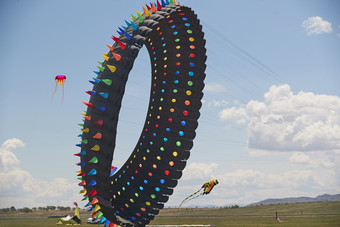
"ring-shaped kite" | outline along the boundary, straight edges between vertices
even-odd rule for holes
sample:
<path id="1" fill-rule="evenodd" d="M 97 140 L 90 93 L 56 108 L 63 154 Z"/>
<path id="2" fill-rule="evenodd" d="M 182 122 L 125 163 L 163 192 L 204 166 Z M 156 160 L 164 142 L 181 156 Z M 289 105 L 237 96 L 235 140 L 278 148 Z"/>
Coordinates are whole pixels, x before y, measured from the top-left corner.
<path id="1" fill-rule="evenodd" d="M 201 100 L 203 96 L 206 54 L 204 34 L 198 19 L 191 8 L 177 4 L 173 1 L 163 1 L 143 6 L 143 14 L 137 11 L 138 16 L 132 16 L 132 21 L 126 21 L 127 27 L 119 28 L 120 37 L 111 37 L 115 42 L 112 46 L 108 45 L 110 51 L 103 55 L 104 60 L 99 67 L 98 76 L 91 81 L 94 85 L 92 91 L 86 91 L 91 95 L 89 102 L 83 102 L 88 106 L 84 118 L 80 147 L 81 151 L 77 155 L 81 160 L 78 164 L 82 169 L 78 171 L 81 181 L 78 185 L 83 186 L 84 199 L 90 200 L 86 206 L 91 206 L 90 210 L 97 213 L 97 217 L 107 226 L 118 224 L 122 226 L 144 226 L 152 220 L 164 206 L 181 176 L 192 147 L 200 114 Z M 140 49 L 145 44 L 151 60 L 152 74 L 152 81 L 149 105 L 144 127 L 137 143 L 131 155 L 122 167 L 115 174 L 112 164 L 118 118 L 126 83 L 131 69 Z"/>

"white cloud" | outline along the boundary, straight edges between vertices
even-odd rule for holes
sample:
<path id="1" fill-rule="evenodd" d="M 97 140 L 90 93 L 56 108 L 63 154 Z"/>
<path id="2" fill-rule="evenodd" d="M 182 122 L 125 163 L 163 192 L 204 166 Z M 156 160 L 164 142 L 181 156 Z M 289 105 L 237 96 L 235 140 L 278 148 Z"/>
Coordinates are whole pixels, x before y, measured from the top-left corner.
<path id="1" fill-rule="evenodd" d="M 46 181 L 34 178 L 30 173 L 20 168 L 20 162 L 12 151 L 25 145 L 20 139 L 14 138 L 5 141 L 0 148 L 0 177 L 1 181 L 0 188 L 0 199 L 1 203 L 0 207 L 7 207 L 14 206 L 18 208 L 23 207 L 34 207 L 50 205 L 57 205 L 72 206 L 72 202 L 79 198 L 77 186 L 75 183 L 70 183 L 67 179 L 59 178 L 51 179 L 51 181 Z"/>
<path id="2" fill-rule="evenodd" d="M 18 168 L 19 164 L 19 160 L 16 157 L 12 151 L 13 150 L 19 147 L 23 147 L 25 144 L 20 140 L 16 138 L 14 138 L 12 139 L 7 140 L 1 145 L 0 150 L 0 169 L 3 173 L 3 171 L 7 171 L 11 169 L 15 169 Z"/>
<path id="3" fill-rule="evenodd" d="M 295 95 L 291 90 L 288 84 L 278 86 L 272 86 L 269 91 L 264 96 L 264 102 L 251 100 L 245 107 L 234 107 L 222 110 L 219 117 L 223 121 L 233 121 L 237 123 L 241 123 L 248 122 L 248 147 L 255 150 L 280 151 L 340 151 L 340 97 L 325 95 L 316 95 L 312 93 L 300 92 Z"/>
<path id="4" fill-rule="evenodd" d="M 332 23 L 325 20 L 319 16 L 313 16 L 315 17 L 310 17 L 302 22 L 302 26 L 305 30 L 307 33 L 307 35 L 317 34 L 326 33 L 331 33 L 333 29 L 332 28 Z"/>
<path id="5" fill-rule="evenodd" d="M 240 107 L 241 108 L 234 107 L 230 107 L 232 108 L 225 109 L 220 112 L 219 111 L 219 116 L 222 121 L 234 121 L 239 124 L 243 124 L 247 122 L 248 121 L 248 117 L 246 112 L 244 108 Z"/>
<path id="6" fill-rule="evenodd" d="M 203 163 L 191 163 L 190 165 L 185 168 L 183 173 L 183 177 L 185 180 L 196 179 L 206 179 L 210 180 L 210 178 L 213 178 L 213 174 L 214 174 L 218 166 L 218 164 L 216 163 L 207 164 Z"/>
<path id="7" fill-rule="evenodd" d="M 204 88 L 204 91 L 206 91 L 218 93 L 226 91 L 226 88 L 222 85 L 218 83 L 209 83 L 211 84 L 206 84 Z"/>
<path id="8" fill-rule="evenodd" d="M 289 158 L 290 162 L 297 164 L 309 165 L 313 163 L 312 162 L 310 158 L 305 154 L 301 152 L 296 152 Z"/>

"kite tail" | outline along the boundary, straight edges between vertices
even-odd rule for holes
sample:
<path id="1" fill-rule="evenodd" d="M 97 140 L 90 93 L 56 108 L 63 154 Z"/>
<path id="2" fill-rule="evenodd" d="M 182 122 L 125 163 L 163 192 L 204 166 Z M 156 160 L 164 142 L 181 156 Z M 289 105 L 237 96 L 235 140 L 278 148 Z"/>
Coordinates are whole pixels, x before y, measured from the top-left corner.
<path id="1" fill-rule="evenodd" d="M 52 96 L 51 103 L 53 102 L 54 96 L 56 92 L 57 88 L 57 84 L 58 85 L 56 81 L 55 89 Z"/>
<path id="2" fill-rule="evenodd" d="M 62 98 L 61 105 L 63 103 L 64 95 L 64 84 L 62 84 Z"/>
<path id="3" fill-rule="evenodd" d="M 203 192 L 196 196 L 195 195 L 199 193 L 203 188 L 203 187 L 199 189 L 199 190 L 185 198 L 181 203 L 179 206 L 179 209 L 182 205 L 183 204 L 193 199 L 202 195 L 203 195 L 204 192 Z"/>

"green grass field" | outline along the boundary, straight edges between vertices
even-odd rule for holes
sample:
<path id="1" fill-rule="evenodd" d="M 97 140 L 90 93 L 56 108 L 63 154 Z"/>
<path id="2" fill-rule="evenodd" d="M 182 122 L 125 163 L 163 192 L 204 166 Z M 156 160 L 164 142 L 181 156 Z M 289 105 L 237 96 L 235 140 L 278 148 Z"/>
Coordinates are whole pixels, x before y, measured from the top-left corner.
<path id="1" fill-rule="evenodd" d="M 289 227 L 309 227 L 313 226 L 322 227 L 340 226 L 340 202 L 321 202 L 317 203 L 285 204 L 279 205 L 257 206 L 253 207 L 227 208 L 185 209 L 163 209 L 150 224 L 152 225 L 179 224 L 210 224 L 216 227 L 231 226 L 243 226 L 266 227 L 274 226 Z M 61 215 L 51 212 L 35 212 L 26 214 L 22 213 L 10 214 L 0 214 L 0 227 L 20 227 L 24 226 L 31 227 L 55 227 L 58 218 L 47 218 L 51 215 Z M 81 217 L 83 224 L 80 226 L 96 226 L 86 223 L 87 218 L 90 217 L 90 213 L 82 212 Z M 274 218 L 276 210 L 283 222 L 277 223 Z"/>

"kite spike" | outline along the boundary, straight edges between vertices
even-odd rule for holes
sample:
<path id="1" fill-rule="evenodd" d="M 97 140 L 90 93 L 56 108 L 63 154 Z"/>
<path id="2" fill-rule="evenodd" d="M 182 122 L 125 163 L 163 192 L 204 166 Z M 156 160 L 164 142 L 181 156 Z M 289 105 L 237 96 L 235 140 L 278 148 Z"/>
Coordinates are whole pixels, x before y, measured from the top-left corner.
<path id="1" fill-rule="evenodd" d="M 138 27 L 133 21 L 131 24 L 134 31 L 138 29 Z"/>
<path id="2" fill-rule="evenodd" d="M 157 0 L 157 10 L 160 10 L 162 7 L 160 3 L 159 4 L 159 0 Z"/>
<path id="3" fill-rule="evenodd" d="M 87 94 L 92 95 L 90 92 L 91 91 L 86 91 Z"/>
<path id="4" fill-rule="evenodd" d="M 86 91 L 87 94 L 92 95 L 96 95 L 97 92 L 95 91 Z"/>
<path id="5" fill-rule="evenodd" d="M 112 80 L 108 79 L 102 79 L 101 81 L 107 85 L 110 86 L 112 84 Z"/>
<path id="6" fill-rule="evenodd" d="M 107 46 L 110 50 L 111 51 L 115 50 L 114 49 L 114 47 L 110 45 L 106 44 Z"/>
<path id="7" fill-rule="evenodd" d="M 123 26 L 122 27 L 124 30 L 128 27 Z"/>
<path id="8" fill-rule="evenodd" d="M 98 172 L 94 169 L 93 169 L 86 175 L 96 175 L 97 173 Z"/>
<path id="9" fill-rule="evenodd" d="M 94 78 L 92 78 L 95 82 L 99 84 L 100 83 L 100 79 Z"/>
<path id="10" fill-rule="evenodd" d="M 80 157 L 80 154 L 78 153 L 77 153 L 73 155 L 78 156 Z"/>
<path id="11" fill-rule="evenodd" d="M 173 0 L 173 2 L 175 5 L 176 3 L 177 5 L 176 0 Z"/>
<path id="12" fill-rule="evenodd" d="M 103 54 L 102 57 L 107 61 L 109 61 L 109 57 Z"/>
<path id="13" fill-rule="evenodd" d="M 113 52 L 112 53 L 113 55 L 117 61 L 120 61 L 121 60 L 121 56 L 120 55 Z"/>
<path id="14" fill-rule="evenodd" d="M 98 60 L 98 62 L 102 67 L 104 62 L 99 62 Z"/>
<path id="15" fill-rule="evenodd" d="M 105 92 L 99 92 L 99 96 L 100 95 L 105 99 L 107 99 L 109 97 L 109 93 Z"/>
<path id="16" fill-rule="evenodd" d="M 111 37 L 111 38 L 120 45 L 121 49 L 125 49 L 126 48 L 126 44 L 122 43 L 119 38 L 118 38 L 114 36 Z"/>
<path id="17" fill-rule="evenodd" d="M 89 128 L 85 128 L 87 129 L 83 129 L 82 132 L 84 132 L 88 133 L 89 132 Z"/>
<path id="18" fill-rule="evenodd" d="M 92 138 L 97 139 L 102 139 L 102 134 L 98 132 L 98 133 L 93 136 Z"/>
<path id="19" fill-rule="evenodd" d="M 96 71 L 92 71 L 98 75 L 100 73 Z"/>
<path id="20" fill-rule="evenodd" d="M 163 8 L 165 5 L 166 5 L 164 1 L 165 0 L 161 0 L 161 4 Z"/>
<path id="21" fill-rule="evenodd" d="M 97 191 L 94 189 L 92 189 L 88 196 L 92 196 L 97 194 Z"/>
<path id="22" fill-rule="evenodd" d="M 84 144 L 88 144 L 88 140 L 86 139 L 84 140 L 82 140 L 81 143 Z"/>
<path id="23" fill-rule="evenodd" d="M 173 0 L 170 0 L 170 4 L 174 4 Z"/>
<path id="24" fill-rule="evenodd" d="M 93 104 L 91 103 L 85 102 L 81 102 L 91 108 L 93 108 Z"/>
<path id="25" fill-rule="evenodd" d="M 97 157 L 93 157 L 89 162 L 90 163 L 98 163 L 98 158 Z"/>
<path id="26" fill-rule="evenodd" d="M 139 22 L 140 24 L 144 22 L 144 20 L 140 12 L 139 13 L 137 9 L 138 16 L 139 20 Z"/>
<path id="27" fill-rule="evenodd" d="M 104 71 L 104 68 L 99 66 L 96 67 L 102 72 Z"/>
<path id="28" fill-rule="evenodd" d="M 128 27 L 131 26 L 131 23 L 126 20 L 124 20 Z"/>
<path id="29" fill-rule="evenodd" d="M 137 10 L 137 15 L 142 16 L 142 12 L 141 14 L 137 9 L 136 12 Z"/>
<path id="30" fill-rule="evenodd" d="M 107 65 L 107 66 L 110 70 L 112 73 L 116 71 L 116 67 L 111 65 Z M 103 82 L 105 83 L 104 80 Z"/>
<path id="31" fill-rule="evenodd" d="M 169 0 L 166 0 L 165 4 L 166 2 L 166 6 L 167 5 L 171 4 L 169 2 Z"/>
<path id="32" fill-rule="evenodd" d="M 83 118 L 87 120 L 91 121 L 91 116 L 84 116 Z"/>
<path id="33" fill-rule="evenodd" d="M 147 9 L 150 10 L 151 10 L 151 7 L 150 6 L 146 4 Z"/>
<path id="34" fill-rule="evenodd" d="M 98 120 L 93 123 L 96 124 L 100 126 L 104 125 L 103 124 L 103 120 L 101 119 Z"/>
<path id="35" fill-rule="evenodd" d="M 151 14 L 148 10 L 148 8 L 147 10 L 144 6 L 142 7 L 145 15 L 145 17 L 150 17 L 151 15 Z"/>
<path id="36" fill-rule="evenodd" d="M 97 183 L 95 179 L 91 179 L 93 180 L 89 183 L 88 187 L 96 185 Z M 91 205 L 93 205 L 92 203 Z"/>
<path id="37" fill-rule="evenodd" d="M 109 226 L 111 222 L 110 220 L 106 220 L 104 224 L 104 227 L 109 227 Z"/>
<path id="38" fill-rule="evenodd" d="M 131 13 L 132 21 L 135 21 L 139 18 L 136 17 L 132 14 Z"/>
<path id="39" fill-rule="evenodd" d="M 82 200 L 82 201 L 87 200 L 89 200 L 88 196 L 85 196 Z"/>
<path id="40" fill-rule="evenodd" d="M 101 209 L 101 207 L 97 204 L 96 203 L 94 210 L 93 209 L 93 214 Z"/>
<path id="41" fill-rule="evenodd" d="M 103 214 L 100 210 L 97 212 L 96 219 L 98 219 L 103 216 Z"/>
<path id="42" fill-rule="evenodd" d="M 81 173 L 76 176 L 85 176 L 85 172 L 81 172 Z"/>
<path id="43" fill-rule="evenodd" d="M 99 202 L 97 198 L 95 197 L 91 200 L 93 201 L 89 204 L 92 205 L 93 205 Z"/>
<path id="44" fill-rule="evenodd" d="M 87 113 L 84 112 L 80 113 L 81 115 L 86 116 L 86 114 Z"/>
<path id="45" fill-rule="evenodd" d="M 105 106 L 98 106 L 100 107 L 96 107 L 99 111 L 104 112 L 105 112 L 106 108 Z"/>
<path id="46" fill-rule="evenodd" d="M 77 185 L 81 186 L 85 186 L 86 184 L 85 180 L 82 181 Z"/>
<path id="47" fill-rule="evenodd" d="M 122 33 L 118 30 L 115 31 L 120 35 L 122 35 Z"/>
<path id="48" fill-rule="evenodd" d="M 99 223 L 100 224 L 104 223 L 107 219 L 103 216 L 102 216 Z"/>
<path id="49" fill-rule="evenodd" d="M 154 3 L 152 3 L 152 13 L 153 13 L 157 12 L 157 8 L 156 8 Z"/>
<path id="50" fill-rule="evenodd" d="M 86 189 L 85 188 L 83 189 L 79 192 L 79 194 L 86 193 Z"/>
<path id="51" fill-rule="evenodd" d="M 99 151 L 100 150 L 100 146 L 98 145 L 93 146 L 90 150 L 95 151 Z"/>
<path id="52" fill-rule="evenodd" d="M 122 30 L 122 33 L 125 34 L 125 35 L 127 39 L 128 40 L 129 40 L 133 37 L 131 35 L 124 30 Z"/>
<path id="53" fill-rule="evenodd" d="M 90 83 L 95 84 L 95 81 L 93 81 L 89 80 Z"/>
<path id="54" fill-rule="evenodd" d="M 75 171 L 75 173 L 81 173 L 81 170 L 77 170 L 79 171 Z"/>

